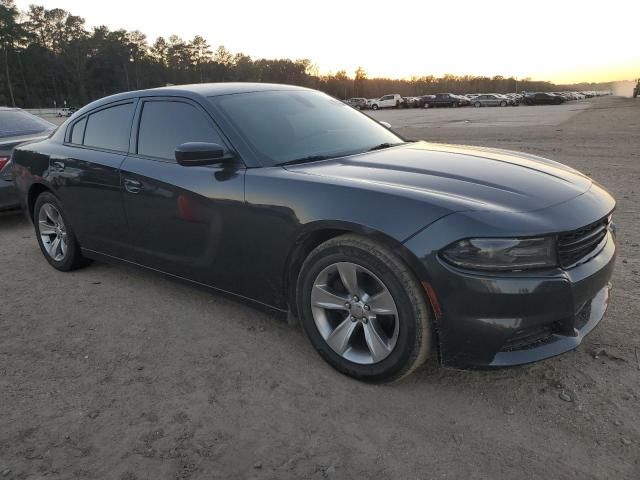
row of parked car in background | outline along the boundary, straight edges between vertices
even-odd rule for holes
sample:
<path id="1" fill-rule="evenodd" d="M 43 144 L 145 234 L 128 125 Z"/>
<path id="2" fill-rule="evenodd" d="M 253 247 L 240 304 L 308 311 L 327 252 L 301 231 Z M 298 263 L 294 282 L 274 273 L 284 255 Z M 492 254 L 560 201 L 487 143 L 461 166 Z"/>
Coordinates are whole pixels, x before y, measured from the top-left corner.
<path id="1" fill-rule="evenodd" d="M 474 106 L 472 107 L 501 106 L 536 105 L 551 104 L 558 105 L 566 102 L 610 94 L 609 91 L 567 91 L 563 92 L 545 92 L 497 93 L 480 93 L 464 94 L 442 93 L 430 95 L 403 97 L 399 94 L 388 94 L 376 99 L 368 99 L 360 97 L 346 99 L 345 103 L 359 110 L 376 110 L 386 108 L 421 108 Z"/>

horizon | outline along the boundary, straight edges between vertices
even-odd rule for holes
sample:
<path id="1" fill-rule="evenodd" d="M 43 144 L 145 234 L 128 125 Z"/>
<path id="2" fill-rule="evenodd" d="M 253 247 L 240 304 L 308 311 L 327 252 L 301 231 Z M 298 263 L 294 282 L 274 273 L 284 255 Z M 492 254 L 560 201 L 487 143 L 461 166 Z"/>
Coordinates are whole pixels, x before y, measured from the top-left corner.
<path id="1" fill-rule="evenodd" d="M 441 77 L 445 75 L 493 77 L 497 75 L 564 85 L 579 83 L 612 83 L 632 80 L 640 76 L 640 55 L 634 53 L 634 18 L 640 14 L 640 5 L 625 5 L 619 0 L 598 11 L 574 1 L 559 6 L 544 0 L 534 9 L 498 1 L 479 7 L 467 0 L 448 6 L 444 18 L 454 14 L 455 23 L 430 21 L 430 12 L 444 11 L 407 0 L 396 2 L 390 11 L 401 13 L 401 21 L 390 22 L 384 16 L 375 14 L 383 2 L 367 2 L 365 10 L 360 2 L 340 6 L 335 0 L 329 0 L 322 9 L 315 9 L 313 25 L 309 25 L 308 14 L 295 8 L 290 0 L 274 0 L 268 4 L 239 0 L 232 5 L 206 6 L 202 15 L 193 15 L 194 10 L 204 10 L 193 0 L 183 0 L 181 9 L 169 11 L 154 4 L 153 23 L 143 21 L 150 2 L 131 2 L 112 0 L 110 9 L 79 0 L 16 0 L 16 7 L 25 12 L 31 3 L 49 8 L 61 8 L 85 19 L 88 29 L 104 25 L 111 30 L 141 30 L 150 45 L 160 36 L 167 38 L 174 34 L 186 40 L 202 35 L 214 50 L 223 44 L 232 53 L 244 53 L 254 59 L 267 58 L 309 59 L 323 76 L 344 70 L 352 79 L 356 69 L 361 66 L 371 78 L 403 80 L 430 75 Z M 473 18 L 486 11 L 505 19 L 493 28 L 485 22 L 478 25 Z M 549 13 L 544 37 L 539 35 L 544 19 L 531 22 L 525 16 L 532 11 Z M 217 13 L 222 18 L 237 18 L 242 14 L 242 28 L 235 22 L 212 22 L 213 26 L 207 24 Z M 337 22 L 346 24 L 338 35 L 335 27 L 326 32 L 320 25 L 331 25 Z M 440 38 L 449 38 L 448 43 L 439 47 Z M 131 13 L 125 17 L 121 15 L 125 7 Z M 407 12 L 417 12 L 407 20 Z M 251 18 L 244 14 L 253 11 Z"/>

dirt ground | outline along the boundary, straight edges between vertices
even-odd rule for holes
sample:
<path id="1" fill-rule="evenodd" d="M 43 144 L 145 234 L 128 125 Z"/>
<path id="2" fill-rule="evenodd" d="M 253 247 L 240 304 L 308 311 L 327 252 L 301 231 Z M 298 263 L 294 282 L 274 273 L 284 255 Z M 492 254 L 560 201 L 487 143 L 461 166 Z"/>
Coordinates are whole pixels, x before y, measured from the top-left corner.
<path id="1" fill-rule="evenodd" d="M 575 352 L 527 367 L 477 372 L 446 370 L 429 363 L 401 383 L 378 387 L 359 383 L 336 373 L 321 360 L 299 330 L 288 326 L 282 319 L 226 298 L 123 266 L 98 264 L 71 274 L 58 273 L 48 266 L 38 249 L 31 226 L 19 215 L 0 216 L 0 479 L 151 479 L 354 479 L 639 479 L 640 469 L 640 101 L 622 98 L 599 98 L 583 104 L 547 107 L 385 111 L 374 114 L 394 124 L 408 138 L 522 150 L 560 160 L 593 176 L 616 196 L 619 254 L 610 309 L 604 321 Z M 535 120 L 502 121 L 521 112 Z"/>

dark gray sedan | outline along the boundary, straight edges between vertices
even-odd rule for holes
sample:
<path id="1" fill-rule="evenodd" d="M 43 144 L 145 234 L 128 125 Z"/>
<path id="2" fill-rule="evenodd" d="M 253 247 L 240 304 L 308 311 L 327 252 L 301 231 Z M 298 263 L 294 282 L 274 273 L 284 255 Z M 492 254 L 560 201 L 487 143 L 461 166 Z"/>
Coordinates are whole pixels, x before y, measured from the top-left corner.
<path id="1" fill-rule="evenodd" d="M 27 141 L 44 139 L 56 128 L 53 124 L 20 109 L 0 107 L 0 211 L 15 209 L 20 206 L 16 189 L 13 183 L 12 169 L 10 162 L 12 152 L 15 146 Z"/>
<path id="2" fill-rule="evenodd" d="M 322 93 L 295 86 L 240 83 L 214 83 L 129 92 L 98 100 L 78 111 L 47 140 L 18 147 L 14 155 L 16 181 L 22 201 L 34 223 L 36 237 L 46 261 L 61 272 L 81 268 L 91 259 L 132 264 L 298 317 L 315 349 L 337 370 L 358 379 L 378 382 L 400 379 L 429 358 L 452 367 L 496 367 L 537 361 L 573 349 L 601 321 L 607 307 L 616 249 L 612 215 L 616 201 L 594 180 L 564 165 L 529 154 L 474 147 L 408 142 L 371 118 Z"/>

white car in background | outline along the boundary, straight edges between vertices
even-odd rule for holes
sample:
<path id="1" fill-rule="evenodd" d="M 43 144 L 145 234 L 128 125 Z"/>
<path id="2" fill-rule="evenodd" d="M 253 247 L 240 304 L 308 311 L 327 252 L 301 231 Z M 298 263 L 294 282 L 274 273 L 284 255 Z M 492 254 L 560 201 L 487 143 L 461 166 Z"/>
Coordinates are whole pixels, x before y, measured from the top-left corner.
<path id="1" fill-rule="evenodd" d="M 390 94 L 382 96 L 378 99 L 373 99 L 368 102 L 368 108 L 375 110 L 383 108 L 394 108 L 399 107 L 403 104 L 403 100 L 400 94 Z"/>
<path id="2" fill-rule="evenodd" d="M 58 117 L 69 117 L 74 114 L 77 110 L 77 108 L 71 107 L 64 107 L 59 110 L 57 114 Z"/>

